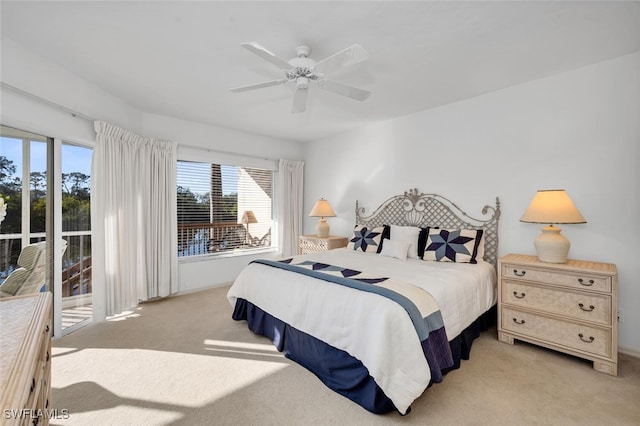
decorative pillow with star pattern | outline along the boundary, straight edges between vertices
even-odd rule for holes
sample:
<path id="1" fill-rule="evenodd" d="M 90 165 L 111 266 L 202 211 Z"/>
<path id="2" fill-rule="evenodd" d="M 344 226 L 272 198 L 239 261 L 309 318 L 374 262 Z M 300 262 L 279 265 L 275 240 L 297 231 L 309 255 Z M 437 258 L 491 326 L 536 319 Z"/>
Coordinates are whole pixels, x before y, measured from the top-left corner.
<path id="1" fill-rule="evenodd" d="M 468 263 L 476 264 L 477 260 L 479 249 L 483 234 L 483 230 L 473 230 L 467 229 L 457 230 L 430 228 L 428 232 L 423 259 L 426 260 L 447 262 Z"/>
<path id="2" fill-rule="evenodd" d="M 347 247 L 357 251 L 361 251 L 367 253 L 371 253 L 375 254 L 380 252 L 382 249 L 382 239 L 385 232 L 385 227 L 383 226 L 369 229 L 358 224 L 354 229 L 353 234 L 349 242 Z"/>

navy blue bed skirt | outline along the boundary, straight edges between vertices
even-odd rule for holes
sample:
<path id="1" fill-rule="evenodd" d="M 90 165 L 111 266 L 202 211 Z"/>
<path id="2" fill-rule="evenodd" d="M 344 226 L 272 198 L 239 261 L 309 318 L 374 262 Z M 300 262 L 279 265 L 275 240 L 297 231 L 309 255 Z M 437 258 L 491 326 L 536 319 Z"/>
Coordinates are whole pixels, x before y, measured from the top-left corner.
<path id="1" fill-rule="evenodd" d="M 281 321 L 244 299 L 237 299 L 232 318 L 236 320 L 247 320 L 249 329 L 257 334 L 265 336 L 271 340 L 279 352 L 283 352 L 285 356 L 306 368 L 313 373 L 329 388 L 353 401 L 372 413 L 381 414 L 398 410 L 379 387 L 361 362 L 344 351 L 336 348 Z M 494 306 L 463 331 L 460 335 L 450 341 L 454 362 L 453 366 L 442 370 L 443 374 L 460 367 L 461 359 L 469 359 L 472 343 L 480 333 L 496 322 L 496 307 Z"/>

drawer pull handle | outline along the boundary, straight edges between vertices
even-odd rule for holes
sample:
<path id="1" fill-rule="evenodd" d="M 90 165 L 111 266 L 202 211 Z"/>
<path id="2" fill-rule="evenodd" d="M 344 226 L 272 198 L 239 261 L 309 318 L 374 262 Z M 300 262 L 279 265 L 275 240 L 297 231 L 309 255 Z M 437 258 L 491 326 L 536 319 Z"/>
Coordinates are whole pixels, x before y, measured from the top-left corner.
<path id="1" fill-rule="evenodd" d="M 519 271 L 516 269 L 513 270 L 514 275 L 519 276 L 517 277 L 521 277 L 525 275 L 526 273 L 526 271 Z"/>
<path id="2" fill-rule="evenodd" d="M 591 286 L 595 283 L 594 280 L 591 279 L 587 282 L 581 278 L 579 278 L 578 281 L 581 285 L 586 286 Z"/>
<path id="3" fill-rule="evenodd" d="M 518 294 L 515 290 L 513 293 L 514 297 L 521 299 L 525 297 L 526 295 L 526 294 L 522 292 Z"/>
<path id="4" fill-rule="evenodd" d="M 525 320 L 517 320 L 514 316 L 513 321 L 514 323 L 519 324 L 520 324 L 520 325 L 525 323 Z"/>
<path id="5" fill-rule="evenodd" d="M 592 305 L 589 305 L 589 309 L 585 308 L 583 303 L 579 303 L 578 305 L 582 311 L 590 312 L 594 310 L 596 308 Z"/>
<path id="6" fill-rule="evenodd" d="M 596 339 L 592 336 L 591 336 L 587 339 L 586 340 L 581 332 L 579 335 L 579 337 L 583 342 L 590 343 L 591 343 Z"/>

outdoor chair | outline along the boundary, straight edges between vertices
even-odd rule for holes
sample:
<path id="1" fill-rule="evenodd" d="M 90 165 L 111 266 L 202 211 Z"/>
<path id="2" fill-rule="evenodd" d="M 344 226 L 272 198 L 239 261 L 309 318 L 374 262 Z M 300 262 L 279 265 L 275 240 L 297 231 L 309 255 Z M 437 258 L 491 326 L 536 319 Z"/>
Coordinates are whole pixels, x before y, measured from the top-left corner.
<path id="1" fill-rule="evenodd" d="M 29 244 L 22 249 L 17 262 L 19 267 L 12 272 L 4 281 L 0 286 L 0 298 L 38 293 L 46 280 L 46 242 L 42 241 L 37 243 Z M 64 254 L 68 243 L 62 239 L 62 253 Z"/>

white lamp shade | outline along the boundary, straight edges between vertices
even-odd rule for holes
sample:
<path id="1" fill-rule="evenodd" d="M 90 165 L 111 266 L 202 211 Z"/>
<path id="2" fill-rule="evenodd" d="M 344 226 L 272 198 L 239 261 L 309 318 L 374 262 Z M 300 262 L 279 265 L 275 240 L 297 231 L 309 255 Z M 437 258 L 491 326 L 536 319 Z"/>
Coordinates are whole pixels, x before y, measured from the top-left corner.
<path id="1" fill-rule="evenodd" d="M 586 223 L 586 221 L 568 195 L 565 190 L 539 190 L 536 194 L 520 220 L 523 222 L 534 223 L 557 224 L 571 224 Z"/>
<path id="2" fill-rule="evenodd" d="M 242 216 L 241 221 L 242 224 L 250 224 L 257 223 L 257 220 L 255 214 L 251 211 L 245 211 Z"/>
<path id="3" fill-rule="evenodd" d="M 310 217 L 335 217 L 336 215 L 334 211 L 328 201 L 322 198 L 318 200 L 309 214 Z"/>

